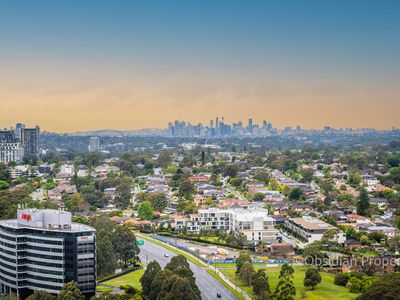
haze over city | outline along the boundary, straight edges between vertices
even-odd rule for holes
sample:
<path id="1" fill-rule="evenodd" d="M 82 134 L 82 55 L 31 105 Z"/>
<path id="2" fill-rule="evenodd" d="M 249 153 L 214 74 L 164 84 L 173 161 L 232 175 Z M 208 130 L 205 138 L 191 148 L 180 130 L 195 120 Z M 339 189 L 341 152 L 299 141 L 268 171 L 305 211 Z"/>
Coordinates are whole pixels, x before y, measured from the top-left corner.
<path id="1" fill-rule="evenodd" d="M 399 127 L 400 33 L 400 5 L 398 1 L 237 1 L 87 1 L 72 3 L 65 1 L 2 2 L 0 12 L 0 33 L 2 37 L 0 52 L 0 128 L 21 121 L 34 125 L 39 123 L 44 130 L 56 132 L 69 132 L 99 129 L 115 129 L 164 128 L 175 119 L 206 123 L 217 115 L 224 116 L 229 123 L 252 118 L 258 123 L 267 118 L 278 128 L 300 125 L 305 128 L 321 128 L 326 125 L 337 127 L 370 127 L 384 129 Z"/>

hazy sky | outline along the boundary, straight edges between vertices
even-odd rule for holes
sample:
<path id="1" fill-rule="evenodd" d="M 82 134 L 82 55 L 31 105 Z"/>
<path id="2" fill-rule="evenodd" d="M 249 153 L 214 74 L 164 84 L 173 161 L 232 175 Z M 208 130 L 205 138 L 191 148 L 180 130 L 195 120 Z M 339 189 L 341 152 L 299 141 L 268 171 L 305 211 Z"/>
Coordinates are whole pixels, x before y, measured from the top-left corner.
<path id="1" fill-rule="evenodd" d="M 217 114 L 228 122 L 253 118 L 256 123 L 266 118 L 278 127 L 301 125 L 307 128 L 328 125 L 339 127 L 365 127 L 388 128 L 400 126 L 400 1 L 376 0 L 297 0 L 289 1 L 177 0 L 110 0 L 0 1 L 0 127 L 9 127 L 18 121 L 31 125 L 40 124 L 44 130 L 62 132 L 98 129 L 133 129 L 145 127 L 165 127 L 168 121 L 179 119 L 206 123 Z"/>

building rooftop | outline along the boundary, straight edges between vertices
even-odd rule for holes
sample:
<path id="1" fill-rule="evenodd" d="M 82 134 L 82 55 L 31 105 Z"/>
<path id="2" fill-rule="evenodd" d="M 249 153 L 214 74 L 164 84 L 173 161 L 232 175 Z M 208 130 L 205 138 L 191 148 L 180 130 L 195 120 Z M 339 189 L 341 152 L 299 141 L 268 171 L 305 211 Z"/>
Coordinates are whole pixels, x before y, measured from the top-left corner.
<path id="1" fill-rule="evenodd" d="M 17 209 L 17 219 L 13 219 L 0 221 L 0 225 L 3 226 L 13 228 L 26 228 L 43 231 L 44 230 L 50 231 L 69 232 L 92 232 L 96 230 L 88 225 L 77 223 L 73 223 L 71 213 L 63 210 L 41 209 Z"/>
<path id="2" fill-rule="evenodd" d="M 303 217 L 301 218 L 289 218 L 289 220 L 301 226 L 306 229 L 312 230 L 319 229 L 327 229 L 325 230 L 332 229 L 337 229 L 337 228 L 323 221 L 316 218 L 310 217 Z"/>

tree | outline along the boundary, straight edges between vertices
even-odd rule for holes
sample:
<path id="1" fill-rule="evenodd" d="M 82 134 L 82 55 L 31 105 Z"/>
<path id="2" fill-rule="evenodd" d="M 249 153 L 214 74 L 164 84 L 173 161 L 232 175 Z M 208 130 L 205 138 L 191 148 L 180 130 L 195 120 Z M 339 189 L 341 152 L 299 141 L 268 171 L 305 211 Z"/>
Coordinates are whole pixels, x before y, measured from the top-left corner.
<path id="1" fill-rule="evenodd" d="M 10 186 L 11 185 L 7 182 L 2 180 L 0 180 L 0 190 L 8 189 Z"/>
<path id="2" fill-rule="evenodd" d="M 118 185 L 116 189 L 116 193 L 117 197 L 115 198 L 116 206 L 121 209 L 127 209 L 131 203 L 131 199 L 132 197 L 131 192 L 131 188 L 130 179 L 128 178 L 124 178 L 122 182 Z"/>
<path id="3" fill-rule="evenodd" d="M 288 264 L 284 263 L 281 268 L 278 283 L 272 296 L 276 299 L 294 300 L 294 296 L 296 295 L 296 290 L 293 282 L 294 274 L 293 276 L 294 271 L 292 267 Z"/>
<path id="4" fill-rule="evenodd" d="M 247 261 L 245 261 L 241 267 L 239 272 L 239 276 L 246 282 L 247 282 L 247 285 L 251 285 L 251 281 L 255 273 L 254 267 L 253 266 L 251 262 Z"/>
<path id="5" fill-rule="evenodd" d="M 184 198 L 187 199 L 192 199 L 192 194 L 194 193 L 195 189 L 193 184 L 188 180 L 183 180 L 185 181 L 182 181 L 178 192 L 179 196 Z"/>
<path id="6" fill-rule="evenodd" d="M 166 194 L 164 193 L 156 193 L 155 195 L 154 193 L 151 202 L 152 206 L 156 211 L 163 212 L 165 208 L 166 208 L 168 204 L 168 200 Z"/>
<path id="7" fill-rule="evenodd" d="M 81 293 L 81 292 L 78 287 L 76 282 L 75 281 L 71 281 L 69 282 L 64 284 L 62 288 L 58 297 L 59 300 L 83 300 L 84 298 Z"/>
<path id="8" fill-rule="evenodd" d="M 172 271 L 173 271 L 178 268 L 182 268 L 181 267 L 190 269 L 189 263 L 188 262 L 186 258 L 182 255 L 178 255 L 173 257 L 172 257 L 170 261 L 166 266 L 165 269 Z"/>
<path id="9" fill-rule="evenodd" d="M 187 300 L 201 300 L 201 294 L 197 286 L 187 279 L 178 275 L 174 274 L 165 281 L 160 292 L 157 299 L 160 300 L 174 300 L 178 299 Z"/>
<path id="10" fill-rule="evenodd" d="M 258 193 L 255 193 L 253 197 L 253 201 L 257 202 L 259 201 L 263 201 L 263 200 L 265 197 L 264 193 L 260 192 L 256 192 Z"/>
<path id="11" fill-rule="evenodd" d="M 316 242 L 310 244 L 305 247 L 302 255 L 305 259 L 306 264 L 309 265 L 314 265 L 318 267 L 319 268 L 323 265 L 325 260 L 328 258 L 327 254 L 321 251 L 322 246 L 320 241 L 316 241 Z"/>
<path id="12" fill-rule="evenodd" d="M 205 164 L 205 154 L 204 149 L 201 153 L 201 156 L 202 166 L 206 165 Z"/>
<path id="13" fill-rule="evenodd" d="M 288 198 L 289 196 L 289 200 L 299 200 L 303 198 L 304 197 L 304 193 L 302 189 L 298 188 L 293 188 L 290 192 Z"/>
<path id="14" fill-rule="evenodd" d="M 334 282 L 335 285 L 346 286 L 348 282 L 351 277 L 351 273 L 337 273 L 339 274 L 335 275 Z"/>
<path id="15" fill-rule="evenodd" d="M 136 238 L 133 232 L 128 227 L 124 226 L 118 226 L 113 235 L 113 245 L 118 258 L 124 263 L 125 268 L 130 260 L 136 260 L 138 255 L 140 251 L 136 243 Z"/>
<path id="16" fill-rule="evenodd" d="M 70 198 L 65 200 L 65 205 L 69 212 L 78 212 L 83 210 L 83 207 L 85 203 L 83 199 L 80 194 L 76 192 Z"/>
<path id="17" fill-rule="evenodd" d="M 117 266 L 117 258 L 112 241 L 112 233 L 102 229 L 99 231 L 97 231 L 96 238 L 96 245 L 97 267 L 97 272 L 98 276 L 102 276 L 106 275 L 113 274 Z"/>
<path id="18" fill-rule="evenodd" d="M 261 269 L 257 271 L 252 280 L 253 286 L 253 291 L 259 300 L 266 300 L 270 299 L 270 288 L 268 278 L 266 275 L 265 271 Z"/>
<path id="19" fill-rule="evenodd" d="M 26 298 L 26 300 L 56 300 L 57 298 L 57 297 L 45 291 L 38 290 L 33 293 L 33 294 Z"/>
<path id="20" fill-rule="evenodd" d="M 300 170 L 300 174 L 302 177 L 302 181 L 309 184 L 310 183 L 312 182 L 314 174 L 314 170 L 310 168 L 304 168 Z"/>
<path id="21" fill-rule="evenodd" d="M 164 168 L 165 167 L 167 167 L 171 162 L 171 157 L 168 151 L 167 150 L 163 150 L 158 157 L 157 160 L 158 165 Z"/>
<path id="22" fill-rule="evenodd" d="M 160 293 L 166 280 L 172 276 L 173 274 L 170 270 L 166 269 L 165 269 L 158 272 L 157 273 L 153 279 L 151 284 L 149 297 L 147 297 L 151 300 L 157 300 Z"/>
<path id="23" fill-rule="evenodd" d="M 139 212 L 138 210 L 140 220 L 151 220 L 153 217 L 153 209 L 151 203 L 148 201 L 144 201 L 140 204 L 139 208 Z"/>
<path id="24" fill-rule="evenodd" d="M 196 203 L 192 200 L 180 200 L 179 199 L 177 208 L 178 212 L 182 212 L 184 214 L 189 214 L 194 213 L 197 211 L 196 207 Z"/>
<path id="25" fill-rule="evenodd" d="M 144 274 L 141 278 L 140 280 L 142 288 L 142 293 L 145 297 L 149 297 L 151 290 L 151 285 L 157 273 L 161 271 L 161 268 L 157 261 L 153 261 L 148 264 L 148 265 Z"/>
<path id="26" fill-rule="evenodd" d="M 224 168 L 223 175 L 232 178 L 236 177 L 238 172 L 238 166 L 234 164 L 229 164 L 231 165 L 228 165 Z"/>
<path id="27" fill-rule="evenodd" d="M 349 184 L 351 184 L 355 186 L 361 185 L 360 184 L 362 179 L 361 175 L 358 171 L 351 173 L 348 180 Z"/>
<path id="28" fill-rule="evenodd" d="M 355 277 L 351 277 L 349 281 L 348 280 L 349 290 L 352 293 L 360 293 L 362 290 L 362 280 L 359 279 Z"/>
<path id="29" fill-rule="evenodd" d="M 374 231 L 370 233 L 369 232 L 368 237 L 369 239 L 378 243 L 379 243 L 386 240 L 386 235 L 384 233 L 376 231 Z"/>
<path id="30" fill-rule="evenodd" d="M 398 183 L 400 183 L 400 167 L 393 167 L 395 168 L 391 168 L 389 172 L 390 174 L 390 176 L 389 176 L 393 182 Z"/>
<path id="31" fill-rule="evenodd" d="M 312 291 L 320 282 L 321 284 L 321 276 L 319 273 L 318 269 L 314 267 L 309 267 L 311 268 L 308 268 L 305 274 L 304 285 L 306 287 L 311 287 Z"/>
<path id="32" fill-rule="evenodd" d="M 357 205 L 357 214 L 363 216 L 367 215 L 367 210 L 369 209 L 370 205 L 369 199 L 369 195 L 366 189 L 364 188 L 362 188 L 359 195 Z"/>
<path id="33" fill-rule="evenodd" d="M 269 175 L 267 171 L 263 170 L 257 170 L 254 176 L 255 179 L 259 181 L 264 183 L 268 183 L 269 179 Z"/>
<path id="34" fill-rule="evenodd" d="M 400 273 L 391 273 L 393 274 L 384 275 L 378 280 L 373 283 L 367 288 L 366 292 L 357 298 L 357 300 L 374 300 L 378 299 L 383 300 L 394 300 L 399 298 L 400 292 Z"/>
<path id="35" fill-rule="evenodd" d="M 5 181 L 9 181 L 10 179 L 10 175 L 8 169 L 6 165 L 0 162 L 0 180 Z"/>
<path id="36" fill-rule="evenodd" d="M 246 261 L 251 263 L 252 261 L 249 252 L 245 250 L 241 250 L 243 251 L 240 251 L 239 256 L 236 260 L 236 274 L 239 274 L 241 268 Z"/>
<path id="37" fill-rule="evenodd" d="M 230 184 L 236 187 L 238 187 L 242 185 L 243 181 L 243 179 L 241 178 L 231 178 L 229 181 Z"/>

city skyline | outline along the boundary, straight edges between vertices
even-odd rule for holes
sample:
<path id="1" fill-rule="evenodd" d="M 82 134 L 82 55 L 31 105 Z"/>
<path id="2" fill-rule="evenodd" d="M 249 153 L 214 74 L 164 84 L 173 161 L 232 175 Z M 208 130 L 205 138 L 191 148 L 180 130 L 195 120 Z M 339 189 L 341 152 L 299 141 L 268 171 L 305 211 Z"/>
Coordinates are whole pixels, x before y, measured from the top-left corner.
<path id="1" fill-rule="evenodd" d="M 389 129 L 400 126 L 400 88 L 398 84 L 400 80 L 400 3 L 396 1 L 337 1 L 331 2 L 299 1 L 254 1 L 250 3 L 239 1 L 156 1 L 152 3 L 135 1 L 87 1 L 74 4 L 68 1 L 39 1 L 23 3 L 1 1 L 0 30 L 3 46 L 0 50 L 0 109 L 1 113 L 0 128 L 21 121 L 33 124 L 40 123 L 44 130 L 59 132 L 71 132 L 104 129 L 128 130 L 151 127 L 162 128 L 171 120 L 184 119 L 196 123 L 205 123 L 218 112 L 231 122 L 252 118 L 260 121 L 267 117 L 277 128 L 300 125 L 305 128 L 341 127 Z"/>

